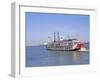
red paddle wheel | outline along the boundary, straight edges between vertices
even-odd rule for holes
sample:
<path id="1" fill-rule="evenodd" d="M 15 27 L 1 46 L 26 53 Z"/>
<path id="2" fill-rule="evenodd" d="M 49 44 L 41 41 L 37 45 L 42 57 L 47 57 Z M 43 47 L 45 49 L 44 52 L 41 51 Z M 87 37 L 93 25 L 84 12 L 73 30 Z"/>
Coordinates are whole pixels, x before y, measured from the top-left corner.
<path id="1" fill-rule="evenodd" d="M 78 49 L 84 48 L 84 44 L 82 43 L 78 43 L 77 46 Z"/>

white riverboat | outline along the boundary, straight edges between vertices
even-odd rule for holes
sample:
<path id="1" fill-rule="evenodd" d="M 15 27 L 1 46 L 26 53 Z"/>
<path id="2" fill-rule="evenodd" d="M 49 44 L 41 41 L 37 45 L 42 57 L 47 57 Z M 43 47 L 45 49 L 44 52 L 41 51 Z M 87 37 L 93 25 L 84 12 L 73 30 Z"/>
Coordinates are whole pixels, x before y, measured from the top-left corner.
<path id="1" fill-rule="evenodd" d="M 57 37 L 58 39 L 56 41 L 55 36 L 55 31 L 54 34 L 54 41 L 48 43 L 47 45 L 47 49 L 50 50 L 54 50 L 67 51 L 84 51 L 85 50 L 84 43 L 80 40 L 76 39 L 78 38 L 74 38 L 64 39 L 60 40 L 59 33 L 56 34 L 58 34 Z"/>

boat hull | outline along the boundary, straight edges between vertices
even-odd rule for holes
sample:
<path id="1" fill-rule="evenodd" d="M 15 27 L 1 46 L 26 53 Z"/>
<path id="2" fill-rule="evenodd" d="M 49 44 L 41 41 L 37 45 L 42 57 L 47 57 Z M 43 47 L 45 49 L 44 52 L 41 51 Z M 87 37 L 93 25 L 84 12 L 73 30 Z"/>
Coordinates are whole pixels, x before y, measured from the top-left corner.
<path id="1" fill-rule="evenodd" d="M 54 48 L 47 48 L 48 50 L 57 51 L 79 51 L 80 49 L 81 48 L 71 49 L 66 49 Z"/>

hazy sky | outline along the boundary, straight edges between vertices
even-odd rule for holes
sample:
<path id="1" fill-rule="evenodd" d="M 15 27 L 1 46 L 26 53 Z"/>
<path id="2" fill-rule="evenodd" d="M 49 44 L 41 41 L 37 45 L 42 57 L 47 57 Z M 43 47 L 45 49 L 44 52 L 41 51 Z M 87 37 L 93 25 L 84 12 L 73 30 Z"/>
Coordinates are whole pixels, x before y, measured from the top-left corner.
<path id="1" fill-rule="evenodd" d="M 54 32 L 58 32 L 60 33 L 60 37 L 66 38 L 68 37 L 66 36 L 79 35 L 80 38 L 84 41 L 89 41 L 89 15 L 84 15 L 68 14 L 57 14 L 51 13 L 53 14 L 49 13 L 40 13 L 26 12 L 26 20 L 25 18 L 26 22 L 26 45 L 39 45 L 43 43 L 48 41 L 48 37 L 50 37 L 49 41 L 51 38 L 53 41 L 53 34 Z"/>

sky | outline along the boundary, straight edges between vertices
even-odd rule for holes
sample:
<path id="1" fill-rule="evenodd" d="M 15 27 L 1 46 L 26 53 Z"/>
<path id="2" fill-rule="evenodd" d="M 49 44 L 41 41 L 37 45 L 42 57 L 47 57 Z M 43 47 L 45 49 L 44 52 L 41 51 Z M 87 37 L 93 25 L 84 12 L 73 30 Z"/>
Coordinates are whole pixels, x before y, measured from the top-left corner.
<path id="1" fill-rule="evenodd" d="M 69 37 L 67 36 L 75 36 L 77 35 L 81 40 L 85 41 L 89 41 L 89 24 L 90 26 L 89 21 L 90 20 L 89 17 L 90 19 L 89 15 L 85 15 L 73 14 L 64 14 L 48 13 L 42 13 L 30 12 L 26 12 L 25 15 L 26 35 L 26 44 L 27 46 L 34 45 L 40 45 L 44 43 L 47 43 L 48 41 L 52 41 L 53 39 L 54 32 L 57 32 L 55 33 L 59 32 L 60 36 L 60 37 L 67 38 Z"/>

